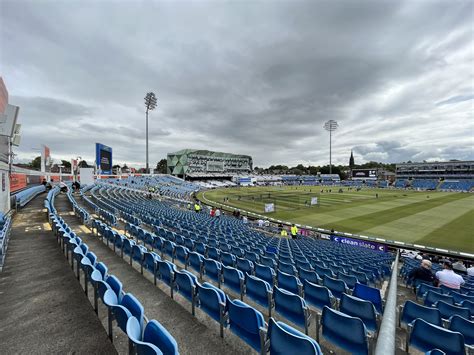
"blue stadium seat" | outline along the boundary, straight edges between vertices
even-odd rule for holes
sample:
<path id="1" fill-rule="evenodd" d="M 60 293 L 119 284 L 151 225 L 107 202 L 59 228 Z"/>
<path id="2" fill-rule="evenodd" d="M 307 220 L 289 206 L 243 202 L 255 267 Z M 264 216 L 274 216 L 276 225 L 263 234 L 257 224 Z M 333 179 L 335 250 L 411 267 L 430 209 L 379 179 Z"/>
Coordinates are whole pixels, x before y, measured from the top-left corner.
<path id="1" fill-rule="evenodd" d="M 293 264 L 291 264 L 285 263 L 280 261 L 278 266 L 278 270 L 284 273 L 292 275 L 296 275 L 297 274 L 296 269 Z"/>
<path id="2" fill-rule="evenodd" d="M 369 354 L 369 341 L 366 328 L 360 318 L 353 317 L 325 306 L 323 309 L 321 319 L 322 335 L 326 340 L 348 352 L 355 354 Z"/>
<path id="3" fill-rule="evenodd" d="M 424 299 L 424 305 L 426 306 L 433 307 L 439 301 L 443 301 L 450 304 L 454 304 L 454 301 L 452 296 L 436 292 L 429 290 L 431 291 L 428 291 Z"/>
<path id="4" fill-rule="evenodd" d="M 470 301 L 474 303 L 474 295 L 468 296 L 470 295 L 463 294 L 454 291 L 452 292 L 451 293 L 452 298 L 453 296 L 454 303 L 460 305 L 463 301 L 467 300 Z"/>
<path id="5" fill-rule="evenodd" d="M 177 245 L 175 249 L 175 259 L 182 263 L 184 265 L 186 265 L 189 252 L 189 250 L 185 247 L 181 245 Z"/>
<path id="6" fill-rule="evenodd" d="M 378 318 L 377 313 L 373 304 L 369 301 L 363 300 L 343 293 L 341 300 L 339 310 L 344 313 L 351 316 L 360 318 L 362 320 L 368 331 L 373 333 L 373 334 L 377 333 L 378 327 Z"/>
<path id="7" fill-rule="evenodd" d="M 221 262 L 224 266 L 228 266 L 235 267 L 236 259 L 236 258 L 233 254 L 226 252 L 222 252 L 221 255 Z"/>
<path id="8" fill-rule="evenodd" d="M 192 306 L 192 314 L 195 315 L 195 300 L 197 291 L 197 287 L 198 281 L 195 275 L 186 270 L 175 271 L 175 277 L 174 286 L 177 292 L 182 295 L 191 302 Z"/>
<path id="9" fill-rule="evenodd" d="M 197 302 L 198 307 L 208 314 L 210 317 L 219 322 L 220 326 L 220 334 L 223 338 L 224 317 L 226 308 L 226 297 L 223 291 L 209 283 L 206 282 L 201 285 L 198 282 L 197 286 L 198 292 Z"/>
<path id="10" fill-rule="evenodd" d="M 222 265 L 221 263 L 217 261 L 212 259 L 204 258 L 203 267 L 203 272 L 207 277 L 216 282 L 217 282 L 219 287 L 220 287 L 222 275 Z"/>
<path id="11" fill-rule="evenodd" d="M 308 336 L 294 328 L 282 322 L 277 322 L 272 318 L 270 318 L 268 326 L 267 339 L 268 340 L 267 349 L 271 354 L 287 354 L 310 355 L 322 355 L 322 352 L 317 342 Z"/>
<path id="12" fill-rule="evenodd" d="M 240 300 L 236 300 L 232 301 L 231 299 L 227 298 L 229 329 L 240 338 L 242 339 L 254 349 L 258 352 L 263 353 L 264 347 L 266 324 L 263 315 L 258 311 Z"/>
<path id="13" fill-rule="evenodd" d="M 458 315 L 466 319 L 470 320 L 471 314 L 470 310 L 467 308 L 457 306 L 447 303 L 444 301 L 438 301 L 436 304 L 436 308 L 440 311 L 441 317 L 444 319 L 449 319 L 451 316 Z"/>
<path id="14" fill-rule="evenodd" d="M 304 284 L 306 280 L 312 283 L 317 284 L 321 284 L 322 280 L 317 273 L 313 270 L 306 269 L 304 268 L 300 268 L 298 273 L 300 281 Z"/>
<path id="15" fill-rule="evenodd" d="M 405 302 L 404 306 L 400 306 L 399 317 L 399 326 L 405 325 L 409 324 L 418 318 L 422 319 L 432 324 L 440 326 L 442 325 L 441 315 L 438 309 L 433 308 L 420 305 L 412 301 L 409 300 Z"/>
<path id="16" fill-rule="evenodd" d="M 199 273 L 199 277 L 202 278 L 203 266 L 204 256 L 196 252 L 190 252 L 188 255 L 188 259 L 187 266 L 189 266 L 193 269 Z"/>
<path id="17" fill-rule="evenodd" d="M 348 288 L 344 281 L 337 279 L 335 279 L 326 275 L 324 275 L 323 281 L 323 285 L 326 287 L 332 292 L 333 296 L 339 299 L 341 298 L 343 294 L 348 292 Z"/>
<path id="18" fill-rule="evenodd" d="M 276 274 L 273 268 L 270 267 L 265 265 L 259 264 L 255 264 L 255 276 L 267 282 L 273 287 L 274 284 L 275 286 L 276 278 Z"/>
<path id="19" fill-rule="evenodd" d="M 162 355 L 179 355 L 178 346 L 175 340 L 167 330 L 156 320 L 152 320 L 148 322 L 144 330 L 143 331 L 138 320 L 133 315 L 127 320 L 126 332 L 130 340 L 132 347 L 129 351 L 130 355 L 134 353 L 135 350 L 138 355 L 146 354 L 147 355 L 151 354 Z"/>
<path id="20" fill-rule="evenodd" d="M 409 351 L 409 345 L 420 351 L 426 352 L 435 349 L 441 350 L 451 355 L 465 355 L 464 338 L 462 334 L 458 332 L 454 332 L 433 324 L 427 322 L 422 319 L 416 319 L 410 325 L 408 345 L 405 351 Z"/>
<path id="21" fill-rule="evenodd" d="M 273 293 L 272 290 L 272 286 L 267 282 L 254 276 L 246 274 L 246 286 L 245 288 L 246 292 L 246 296 L 254 301 L 260 305 L 268 309 L 268 316 L 271 317 L 272 301 L 272 297 Z"/>
<path id="22" fill-rule="evenodd" d="M 177 270 L 175 265 L 172 263 L 168 261 L 157 261 L 158 272 L 158 276 L 160 280 L 169 286 L 170 286 L 170 293 L 172 299 L 174 294 L 173 290 L 174 280 L 175 274 Z"/>
<path id="23" fill-rule="evenodd" d="M 223 266 L 222 269 L 223 282 L 225 286 L 237 293 L 240 297 L 240 300 L 243 300 L 244 286 L 244 274 L 239 270 L 232 267 Z"/>
<path id="24" fill-rule="evenodd" d="M 247 273 L 253 275 L 254 271 L 254 265 L 252 261 L 242 258 L 238 257 L 236 259 L 236 268 L 243 272 L 244 274 Z"/>
<path id="25" fill-rule="evenodd" d="M 461 333 L 464 337 L 465 345 L 471 347 L 471 353 L 474 348 L 474 321 L 466 319 L 458 315 L 453 315 L 449 320 L 449 330 Z"/>
<path id="26" fill-rule="evenodd" d="M 355 276 L 349 275 L 345 273 L 341 272 L 339 272 L 338 275 L 338 279 L 344 281 L 346 285 L 349 289 L 353 290 L 358 282 L 358 280 Z"/>
<path id="27" fill-rule="evenodd" d="M 300 281 L 297 277 L 280 271 L 278 271 L 277 276 L 278 287 L 281 289 L 284 289 L 290 292 L 298 295 L 302 295 L 302 288 L 303 286 Z"/>
<path id="28" fill-rule="evenodd" d="M 309 324 L 310 326 L 311 315 L 309 309 L 306 304 L 305 300 L 299 296 L 288 291 L 275 287 L 274 289 L 274 293 L 275 311 L 281 315 L 295 324 L 301 327 L 305 330 L 305 334 L 308 334 Z"/>
<path id="29" fill-rule="evenodd" d="M 465 300 L 461 302 L 461 307 L 468 308 L 470 311 L 472 316 L 473 314 L 474 316 L 474 302 L 467 300 Z"/>
<path id="30" fill-rule="evenodd" d="M 433 291 L 441 293 L 441 292 L 440 288 L 436 287 L 431 284 L 423 283 L 421 283 L 416 286 L 416 299 L 422 298 L 424 299 L 425 298 L 428 291 Z"/>
<path id="31" fill-rule="evenodd" d="M 354 288 L 352 295 L 359 298 L 369 301 L 373 303 L 378 313 L 383 314 L 383 303 L 381 295 L 379 289 L 368 286 L 363 284 L 357 283 Z"/>
<path id="32" fill-rule="evenodd" d="M 322 309 L 326 306 L 332 308 L 335 303 L 335 299 L 331 292 L 327 287 L 318 285 L 305 280 L 304 289 L 304 297 L 307 303 L 311 306 L 315 307 L 318 311 L 322 312 Z"/>

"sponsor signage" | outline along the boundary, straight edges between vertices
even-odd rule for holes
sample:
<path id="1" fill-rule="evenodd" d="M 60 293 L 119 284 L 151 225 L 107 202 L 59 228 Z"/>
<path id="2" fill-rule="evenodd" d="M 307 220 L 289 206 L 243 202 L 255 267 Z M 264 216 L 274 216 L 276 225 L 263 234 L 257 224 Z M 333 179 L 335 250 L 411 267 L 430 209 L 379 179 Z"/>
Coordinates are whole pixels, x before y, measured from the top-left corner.
<path id="1" fill-rule="evenodd" d="M 96 143 L 96 163 L 98 171 L 100 175 L 103 174 L 108 175 L 112 174 L 112 148 L 99 143 Z"/>
<path id="2" fill-rule="evenodd" d="M 318 203 L 318 197 L 312 197 L 311 200 L 311 205 L 317 205 Z"/>
<path id="3" fill-rule="evenodd" d="M 368 241 L 351 238 L 338 236 L 336 235 L 331 235 L 331 239 L 333 242 L 355 246 L 361 247 L 372 250 L 382 252 L 386 252 L 387 250 L 386 246 L 381 244 Z"/>

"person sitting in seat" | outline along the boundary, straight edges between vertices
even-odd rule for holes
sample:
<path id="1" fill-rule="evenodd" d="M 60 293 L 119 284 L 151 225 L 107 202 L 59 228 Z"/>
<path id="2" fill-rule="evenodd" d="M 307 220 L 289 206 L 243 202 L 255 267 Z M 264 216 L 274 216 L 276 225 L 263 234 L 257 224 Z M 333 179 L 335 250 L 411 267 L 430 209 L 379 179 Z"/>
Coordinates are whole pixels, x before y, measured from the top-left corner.
<path id="1" fill-rule="evenodd" d="M 416 268 L 412 269 L 408 275 L 408 279 L 413 281 L 414 289 L 415 293 L 416 291 L 416 280 L 419 280 L 426 283 L 430 283 L 433 284 L 435 280 L 435 276 L 433 274 L 431 270 L 432 264 L 430 260 L 424 259 L 423 261 L 422 259 L 420 266 Z"/>
<path id="2" fill-rule="evenodd" d="M 443 285 L 450 288 L 459 290 L 461 285 L 465 282 L 463 278 L 459 275 L 454 272 L 452 264 L 450 261 L 446 260 L 443 264 L 444 270 L 436 272 L 436 277 L 439 282 L 439 285 Z"/>

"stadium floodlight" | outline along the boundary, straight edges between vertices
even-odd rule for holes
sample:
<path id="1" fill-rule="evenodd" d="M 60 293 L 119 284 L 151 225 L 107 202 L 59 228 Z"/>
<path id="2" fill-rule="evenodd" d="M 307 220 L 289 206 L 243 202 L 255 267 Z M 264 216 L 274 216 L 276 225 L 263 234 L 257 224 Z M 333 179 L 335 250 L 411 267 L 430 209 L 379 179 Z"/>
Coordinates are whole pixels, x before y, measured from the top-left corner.
<path id="1" fill-rule="evenodd" d="M 330 144 L 329 159 L 330 165 L 329 163 L 330 174 L 332 174 L 332 132 L 336 130 L 338 128 L 338 124 L 337 121 L 333 120 L 328 120 L 330 121 L 325 122 L 324 127 L 328 132 L 329 130 L 330 140 Z"/>
<path id="2" fill-rule="evenodd" d="M 148 92 L 145 97 L 146 117 L 146 169 L 146 173 L 150 174 L 149 167 L 149 152 L 148 133 L 148 112 L 155 109 L 157 103 L 157 99 L 154 93 L 152 92 Z"/>

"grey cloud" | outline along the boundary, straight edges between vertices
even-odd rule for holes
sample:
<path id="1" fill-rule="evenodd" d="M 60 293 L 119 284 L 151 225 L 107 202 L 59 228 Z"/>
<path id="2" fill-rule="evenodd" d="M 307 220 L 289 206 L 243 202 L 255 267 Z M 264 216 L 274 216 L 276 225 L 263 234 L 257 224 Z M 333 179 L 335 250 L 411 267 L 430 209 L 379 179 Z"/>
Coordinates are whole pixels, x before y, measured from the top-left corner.
<path id="1" fill-rule="evenodd" d="M 68 2 L 2 1 L 1 29 L 2 49 L 1 71 L 13 97 L 21 106 L 24 135 L 20 153 L 27 154 L 30 147 L 43 143 L 50 144 L 54 154 L 69 155 L 93 152 L 93 142 L 98 141 L 113 146 L 116 160 L 139 163 L 144 160 L 144 118 L 143 95 L 153 89 L 158 96 L 158 108 L 150 114 L 151 159 L 157 161 L 168 152 L 190 147 L 251 154 L 259 167 L 276 163 L 292 164 L 302 161 L 317 164 L 328 163 L 328 137 L 322 126 L 327 119 L 337 119 L 341 126 L 334 134 L 333 157 L 337 163 L 347 163 L 351 148 L 355 146 L 361 160 L 402 161 L 435 157 L 455 158 L 473 156 L 468 150 L 474 130 L 472 111 L 472 2 L 350 1 L 326 2 L 171 2 Z M 464 129 L 450 125 L 454 117 Z"/>

